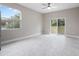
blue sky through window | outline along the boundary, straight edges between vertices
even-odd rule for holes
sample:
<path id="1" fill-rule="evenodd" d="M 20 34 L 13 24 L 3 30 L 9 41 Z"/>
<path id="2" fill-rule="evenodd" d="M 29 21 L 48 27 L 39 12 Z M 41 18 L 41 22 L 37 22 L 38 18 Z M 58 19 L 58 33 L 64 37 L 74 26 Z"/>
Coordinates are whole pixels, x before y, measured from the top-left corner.
<path id="1" fill-rule="evenodd" d="M 15 11 L 17 11 L 18 10 L 14 11 L 16 10 L 3 5 L 0 5 L 0 7 L 1 17 L 10 18 L 10 17 L 15 15 L 19 13 Z"/>

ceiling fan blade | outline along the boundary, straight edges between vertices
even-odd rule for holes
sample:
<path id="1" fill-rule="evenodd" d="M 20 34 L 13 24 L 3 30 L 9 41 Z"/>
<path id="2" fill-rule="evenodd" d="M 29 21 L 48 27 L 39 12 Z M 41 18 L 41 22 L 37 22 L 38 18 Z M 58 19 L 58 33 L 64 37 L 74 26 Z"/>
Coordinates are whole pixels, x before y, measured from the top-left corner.
<path id="1" fill-rule="evenodd" d="M 45 7 L 41 9 L 46 9 L 48 7 Z"/>
<path id="2" fill-rule="evenodd" d="M 51 7 L 56 5 L 53 3 L 50 4 Z"/>
<path id="3" fill-rule="evenodd" d="M 46 3 L 41 4 L 44 6 L 48 6 L 48 4 Z"/>

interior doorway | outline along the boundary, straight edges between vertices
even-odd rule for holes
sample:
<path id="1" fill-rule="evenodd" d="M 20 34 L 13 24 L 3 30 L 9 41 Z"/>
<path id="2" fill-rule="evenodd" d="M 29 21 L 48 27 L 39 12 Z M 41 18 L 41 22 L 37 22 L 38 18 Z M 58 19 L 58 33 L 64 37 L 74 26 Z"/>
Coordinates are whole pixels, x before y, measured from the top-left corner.
<path id="1" fill-rule="evenodd" d="M 65 30 L 65 19 L 63 18 L 61 19 L 52 19 L 51 22 L 51 33 L 54 34 L 64 34 Z"/>

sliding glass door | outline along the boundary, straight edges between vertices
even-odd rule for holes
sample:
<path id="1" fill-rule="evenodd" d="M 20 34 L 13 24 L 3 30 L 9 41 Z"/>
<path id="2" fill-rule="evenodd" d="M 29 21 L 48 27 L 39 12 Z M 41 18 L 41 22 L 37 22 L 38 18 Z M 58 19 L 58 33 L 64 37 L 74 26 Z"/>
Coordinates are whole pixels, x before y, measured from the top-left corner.
<path id="1" fill-rule="evenodd" d="M 65 19 L 52 19 L 51 22 L 51 33 L 56 34 L 64 34 L 65 28 Z"/>

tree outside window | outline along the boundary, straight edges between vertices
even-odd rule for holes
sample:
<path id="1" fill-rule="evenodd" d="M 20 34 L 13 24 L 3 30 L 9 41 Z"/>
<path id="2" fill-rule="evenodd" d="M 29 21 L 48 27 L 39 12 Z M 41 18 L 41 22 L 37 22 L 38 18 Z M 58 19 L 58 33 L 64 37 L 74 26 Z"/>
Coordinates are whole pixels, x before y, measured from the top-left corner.
<path id="1" fill-rule="evenodd" d="M 11 29 L 20 28 L 20 24 L 21 16 L 21 12 L 19 10 L 11 8 L 6 6 L 0 5 L 1 17 L 1 29 L 4 30 Z"/>

